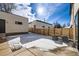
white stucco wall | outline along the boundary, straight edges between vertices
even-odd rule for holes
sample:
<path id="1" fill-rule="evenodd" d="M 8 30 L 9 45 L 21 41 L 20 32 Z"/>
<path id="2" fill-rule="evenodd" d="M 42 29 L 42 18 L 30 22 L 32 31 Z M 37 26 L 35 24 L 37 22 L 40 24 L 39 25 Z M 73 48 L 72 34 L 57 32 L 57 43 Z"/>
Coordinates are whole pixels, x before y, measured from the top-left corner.
<path id="1" fill-rule="evenodd" d="M 71 12 L 71 17 L 70 26 L 73 25 L 74 25 L 74 21 L 76 20 L 74 20 L 77 12 L 79 8 L 79 3 L 74 3 L 74 4 L 71 11 L 72 13 Z"/>
<path id="2" fill-rule="evenodd" d="M 0 12 L 0 19 L 4 19 L 5 21 L 5 28 L 6 26 L 5 31 L 6 33 L 10 33 L 23 32 L 28 32 L 28 19 L 27 18 L 15 15 L 3 12 Z M 15 21 L 23 22 L 22 23 L 22 25 L 16 24 L 15 25 Z"/>
<path id="3" fill-rule="evenodd" d="M 77 33 L 75 31 L 76 27 L 75 22 L 75 17 L 77 12 L 79 8 L 79 3 L 74 3 L 72 7 L 71 13 L 71 17 L 70 26 L 72 26 L 73 30 L 73 40 L 75 43 L 76 35 L 78 35 L 74 33 Z"/>
<path id="4" fill-rule="evenodd" d="M 75 16 L 79 8 L 79 3 L 75 3 L 74 6 L 74 16 Z"/>

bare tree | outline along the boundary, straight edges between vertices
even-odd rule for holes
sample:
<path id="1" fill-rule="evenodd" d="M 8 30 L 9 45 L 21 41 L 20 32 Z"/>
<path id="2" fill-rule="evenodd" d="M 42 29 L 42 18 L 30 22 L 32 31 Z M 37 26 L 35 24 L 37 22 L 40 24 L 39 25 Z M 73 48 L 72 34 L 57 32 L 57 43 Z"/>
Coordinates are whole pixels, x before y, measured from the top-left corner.
<path id="1" fill-rule="evenodd" d="M 61 27 L 65 28 L 66 26 L 66 24 L 62 24 L 64 25 Z"/>
<path id="2" fill-rule="evenodd" d="M 67 26 L 70 26 L 70 23 L 67 23 Z"/>
<path id="3" fill-rule="evenodd" d="M 54 23 L 54 28 L 62 28 L 62 27 L 56 20 L 56 23 Z"/>
<path id="4" fill-rule="evenodd" d="M 2 11 L 10 13 L 12 9 L 16 8 L 14 7 L 16 6 L 12 3 L 0 3 L 0 11 Z"/>

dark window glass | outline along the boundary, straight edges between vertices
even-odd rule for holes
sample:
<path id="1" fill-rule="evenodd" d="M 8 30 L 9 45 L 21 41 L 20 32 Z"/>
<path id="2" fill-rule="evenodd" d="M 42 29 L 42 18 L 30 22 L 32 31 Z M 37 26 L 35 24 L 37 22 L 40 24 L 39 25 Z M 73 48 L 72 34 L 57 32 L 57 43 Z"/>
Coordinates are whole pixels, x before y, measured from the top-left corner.
<path id="1" fill-rule="evenodd" d="M 15 20 L 15 24 L 23 25 L 22 24 L 22 22 L 16 21 Z"/>
<path id="2" fill-rule="evenodd" d="M 36 25 L 34 25 L 34 28 L 36 28 Z"/>
<path id="3" fill-rule="evenodd" d="M 50 28 L 49 26 L 48 28 Z"/>
<path id="4" fill-rule="evenodd" d="M 41 26 L 44 28 L 46 26 Z"/>

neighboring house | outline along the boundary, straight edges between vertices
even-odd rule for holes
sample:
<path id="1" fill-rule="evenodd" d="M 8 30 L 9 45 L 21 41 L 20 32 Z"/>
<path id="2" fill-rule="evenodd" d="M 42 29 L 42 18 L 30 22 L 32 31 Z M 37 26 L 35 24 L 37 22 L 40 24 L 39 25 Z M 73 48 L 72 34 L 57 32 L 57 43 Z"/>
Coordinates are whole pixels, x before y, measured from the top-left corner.
<path id="1" fill-rule="evenodd" d="M 9 35 L 14 34 L 23 33 L 27 33 L 28 31 L 28 18 L 23 17 L 16 15 L 4 12 L 0 11 L 0 35 L 2 33 L 6 33 L 6 35 L 7 35 L 11 34 Z"/>
<path id="2" fill-rule="evenodd" d="M 29 28 L 36 28 L 40 29 L 45 28 L 52 28 L 53 27 L 52 24 L 42 21 L 38 20 L 34 20 L 34 21 L 29 23 Z"/>

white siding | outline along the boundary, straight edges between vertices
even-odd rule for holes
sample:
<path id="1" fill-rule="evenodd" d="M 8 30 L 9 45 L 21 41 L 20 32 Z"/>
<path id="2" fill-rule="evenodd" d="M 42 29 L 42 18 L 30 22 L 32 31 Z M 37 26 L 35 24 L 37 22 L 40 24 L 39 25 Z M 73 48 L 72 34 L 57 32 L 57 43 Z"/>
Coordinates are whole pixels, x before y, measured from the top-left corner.
<path id="1" fill-rule="evenodd" d="M 5 28 L 6 33 L 10 33 L 23 32 L 28 32 L 28 19 L 26 18 L 15 15 L 3 12 L 0 12 L 0 19 L 4 19 L 6 22 L 5 21 L 6 25 L 5 23 L 6 26 L 6 30 Z M 15 25 L 15 21 L 23 22 L 22 23 L 22 25 L 16 24 Z"/>
<path id="2" fill-rule="evenodd" d="M 35 27 L 33 26 L 36 25 L 36 28 L 44 28 L 41 26 L 45 26 L 45 28 L 49 28 L 48 27 L 52 28 L 53 26 L 48 24 L 37 21 L 33 21 L 33 22 L 29 24 L 30 29 L 31 28 Z"/>
<path id="3" fill-rule="evenodd" d="M 75 16 L 79 8 L 79 3 L 75 3 L 74 6 L 74 16 Z"/>

